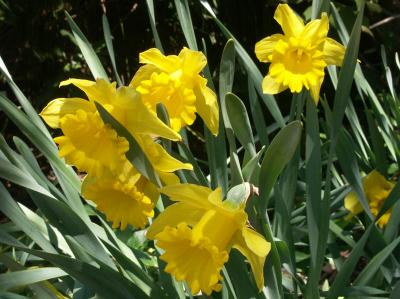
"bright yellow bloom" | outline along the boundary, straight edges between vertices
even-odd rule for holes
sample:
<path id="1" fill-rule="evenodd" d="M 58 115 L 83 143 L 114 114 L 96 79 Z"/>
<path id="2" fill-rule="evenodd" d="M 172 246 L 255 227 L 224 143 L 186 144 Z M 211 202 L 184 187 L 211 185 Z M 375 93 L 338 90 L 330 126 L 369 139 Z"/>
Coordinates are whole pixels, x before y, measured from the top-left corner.
<path id="1" fill-rule="evenodd" d="M 263 93 L 276 94 L 288 88 L 293 93 L 301 91 L 303 87 L 309 90 L 316 104 L 318 103 L 320 90 L 324 77 L 324 68 L 328 65 L 334 65 L 341 66 L 345 52 L 345 48 L 339 43 L 327 36 L 329 28 L 329 21 L 326 13 L 322 13 L 321 19 L 317 19 L 310 22 L 305 25 L 302 19 L 296 15 L 294 11 L 286 4 L 279 4 L 275 12 L 274 18 L 280 25 L 284 34 L 275 34 L 265 38 L 255 44 L 255 52 L 258 59 L 262 62 L 271 63 L 268 74 L 264 79 L 262 83 Z"/>
<path id="2" fill-rule="evenodd" d="M 377 216 L 383 205 L 383 204 L 390 193 L 394 186 L 392 182 L 387 181 L 378 171 L 374 170 L 367 175 L 367 176 L 363 178 L 363 187 L 371 212 L 375 216 Z M 355 192 L 356 191 L 351 191 L 346 197 L 344 201 L 345 208 L 351 212 L 350 216 L 358 214 L 363 211 L 363 209 Z M 382 228 L 386 225 L 389 220 L 391 214 L 391 210 L 389 210 L 377 221 L 378 225 Z"/>
<path id="3" fill-rule="evenodd" d="M 166 108 L 169 115 L 171 128 L 178 132 L 181 128 L 193 123 L 196 117 L 196 112 L 201 116 L 207 126 L 214 135 L 218 134 L 219 117 L 218 104 L 215 93 L 211 89 L 207 87 L 207 80 L 199 74 L 206 65 L 207 61 L 203 53 L 183 48 L 178 56 L 174 55 L 165 56 L 157 49 L 153 48 L 139 54 L 139 61 L 145 65 L 140 68 L 131 81 L 130 86 L 134 87 L 141 93 L 143 102 L 156 113 L 156 105 L 161 102 Z"/>
<path id="4" fill-rule="evenodd" d="M 85 92 L 89 100 L 78 98 L 61 98 L 51 101 L 40 114 L 49 126 L 53 128 L 61 128 L 65 136 L 55 138 L 55 142 L 59 145 L 60 155 L 66 159 L 67 163 L 74 165 L 81 171 L 87 172 L 94 176 L 101 176 L 104 170 L 108 169 L 114 172 L 125 159 L 125 153 L 129 150 L 129 145 L 125 138 L 119 137 L 111 127 L 103 122 L 95 106 L 95 102 L 99 103 L 130 132 L 142 147 L 145 154 L 149 154 L 149 160 L 155 163 L 154 167 L 161 172 L 170 172 L 180 169 L 193 169 L 190 164 L 180 162 L 161 149 L 159 145 L 154 142 L 153 138 L 159 136 L 173 140 L 179 140 L 180 136 L 161 121 L 142 102 L 138 93 L 132 87 L 123 87 L 116 89 L 115 83 L 109 83 L 99 78 L 96 82 L 87 80 L 70 79 L 61 83 L 61 86 L 73 84 Z"/>
<path id="5" fill-rule="evenodd" d="M 108 220 L 112 222 L 113 229 L 120 227 L 123 231 L 129 223 L 136 228 L 142 228 L 146 226 L 149 218 L 154 217 L 154 205 L 158 198 L 159 194 L 155 186 L 137 172 L 127 160 L 120 169 L 120 174 L 116 176 L 109 172 L 104 173 L 102 177 L 94 177 L 89 175 L 84 179 L 82 187 L 82 195 L 88 200 L 90 200 L 96 204 L 96 208 L 105 214 Z"/>
<path id="6" fill-rule="evenodd" d="M 232 247 L 238 249 L 248 260 L 252 269 L 259 290 L 264 286 L 263 269 L 265 259 L 270 249 L 270 244 L 263 237 L 248 226 L 246 213 L 243 206 L 234 208 L 228 201 L 222 201 L 221 189 L 212 190 L 206 187 L 189 184 L 178 184 L 162 188 L 160 192 L 169 196 L 171 200 L 177 201 L 158 216 L 148 230 L 147 238 L 157 240 L 157 245 L 165 251 L 160 258 L 167 263 L 165 271 L 171 274 L 179 281 L 186 280 L 194 295 L 200 291 L 209 295 L 212 291 L 220 291 L 222 286 L 220 282 L 222 278 L 220 271 L 229 258 L 229 253 Z"/>

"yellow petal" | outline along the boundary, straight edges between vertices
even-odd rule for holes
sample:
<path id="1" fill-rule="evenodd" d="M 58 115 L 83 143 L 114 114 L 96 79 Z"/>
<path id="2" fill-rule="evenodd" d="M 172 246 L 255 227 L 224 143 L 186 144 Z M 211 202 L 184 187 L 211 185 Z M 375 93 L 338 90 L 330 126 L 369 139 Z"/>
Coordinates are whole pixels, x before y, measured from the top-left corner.
<path id="1" fill-rule="evenodd" d="M 211 89 L 206 86 L 204 82 L 204 77 L 201 84 L 201 86 L 195 89 L 196 99 L 196 104 L 197 112 L 201 117 L 206 125 L 213 135 L 217 136 L 219 127 L 219 109 L 217 100 L 216 95 Z"/>
<path id="2" fill-rule="evenodd" d="M 345 198 L 344 201 L 344 205 L 346 209 L 350 211 L 352 215 L 355 215 L 363 211 L 363 209 L 359 201 L 355 191 L 351 191 Z"/>
<path id="3" fill-rule="evenodd" d="M 159 70 L 156 66 L 152 65 L 143 65 L 145 66 L 141 66 L 135 74 L 131 81 L 129 85 L 136 88 L 137 87 L 138 87 L 143 80 L 147 80 L 151 77 L 152 73 L 158 72 Z"/>
<path id="4" fill-rule="evenodd" d="M 319 84 L 310 86 L 310 92 L 316 106 L 318 104 L 320 96 L 320 90 L 324 77 L 323 77 L 319 80 Z"/>
<path id="5" fill-rule="evenodd" d="M 164 186 L 165 185 L 173 185 L 181 183 L 179 178 L 176 174 L 172 173 L 164 172 L 158 172 L 158 174 Z"/>
<path id="6" fill-rule="evenodd" d="M 124 112 L 125 116 L 124 120 L 120 122 L 130 131 L 132 135 L 139 134 L 147 134 L 154 135 L 166 138 L 174 141 L 181 140 L 181 136 L 170 128 L 159 119 L 154 112 L 150 111 L 143 103 L 140 99 L 140 96 L 135 98 L 126 99 L 131 101 L 127 102 L 126 103 L 125 107 L 120 107 L 121 113 Z"/>
<path id="7" fill-rule="evenodd" d="M 95 81 L 86 80 L 78 79 L 69 79 L 60 83 L 60 86 L 65 86 L 70 84 L 74 85 L 83 91 L 84 91 L 90 101 L 94 101 L 98 102 L 103 105 L 108 104 L 115 98 L 116 92 L 116 82 L 110 83 L 103 79 L 98 79 Z"/>
<path id="8" fill-rule="evenodd" d="M 262 84 L 263 93 L 268 94 L 276 94 L 281 92 L 288 88 L 288 87 L 283 85 L 283 84 L 276 82 L 271 76 L 267 75 L 268 76 L 264 77 Z"/>
<path id="9" fill-rule="evenodd" d="M 324 59 L 328 66 L 329 65 L 333 65 L 340 66 L 342 65 L 345 52 L 345 49 L 343 45 L 334 40 L 330 38 L 326 38 L 325 41 L 323 51 Z"/>
<path id="10" fill-rule="evenodd" d="M 158 198 L 157 192 L 154 192 L 155 186 L 150 194 L 145 193 L 144 187 L 149 190 L 148 181 L 142 177 L 136 184 L 124 183 L 113 177 L 93 177 L 87 176 L 82 186 L 82 195 L 88 200 L 90 200 L 97 204 L 97 209 L 106 214 L 108 220 L 113 222 L 113 228 L 121 227 L 122 230 L 126 228 L 128 224 L 138 228 L 143 228 L 148 222 L 148 218 L 154 215 L 153 207 L 155 202 Z"/>
<path id="11" fill-rule="evenodd" d="M 74 165 L 80 170 L 94 175 L 99 176 L 107 169 L 114 171 L 119 168 L 121 164 L 126 160 L 125 155 L 129 148 L 129 144 L 126 139 L 117 135 L 116 131 L 104 124 L 99 115 L 91 112 L 87 112 L 83 110 L 79 110 L 74 114 L 66 114 L 60 121 L 60 126 L 65 136 L 61 136 L 53 139 L 59 146 L 59 155 L 66 158 L 67 163 Z"/>
<path id="12" fill-rule="evenodd" d="M 363 185 L 366 196 L 369 201 L 372 202 L 377 200 L 382 201 L 386 199 L 393 187 L 393 183 L 390 182 L 386 180 L 384 176 L 381 175 L 378 171 L 374 170 L 368 174 L 363 180 Z"/>
<path id="13" fill-rule="evenodd" d="M 265 259 L 270 250 L 270 243 L 264 240 L 262 236 L 255 232 L 250 232 L 251 229 L 245 227 L 242 231 L 237 233 L 235 237 L 234 242 L 233 248 L 237 249 L 246 257 L 250 264 L 257 286 L 261 290 L 264 285 L 264 276 L 263 271 Z"/>
<path id="14" fill-rule="evenodd" d="M 301 35 L 301 38 L 310 42 L 312 42 L 313 46 L 319 45 L 317 44 L 326 40 L 325 39 L 328 33 L 329 27 L 329 21 L 328 17 L 326 13 L 323 13 L 321 19 L 317 19 L 310 21 L 312 22 L 307 23 Z"/>
<path id="15" fill-rule="evenodd" d="M 78 109 L 90 112 L 95 112 L 95 106 L 88 101 L 80 98 L 58 98 L 48 103 L 46 107 L 41 111 L 40 115 L 48 125 L 52 128 L 60 128 L 60 119 L 67 114 L 75 114 Z"/>
<path id="16" fill-rule="evenodd" d="M 147 238 L 152 239 L 167 226 L 175 226 L 182 222 L 185 222 L 191 226 L 193 226 L 197 223 L 204 213 L 204 210 L 195 209 L 190 205 L 186 203 L 177 203 L 168 207 L 159 215 L 155 219 L 149 228 L 147 232 Z"/>
<path id="17" fill-rule="evenodd" d="M 159 50 L 155 48 L 152 48 L 148 50 L 139 54 L 139 62 L 143 64 L 148 64 L 152 65 L 156 67 L 162 71 L 170 73 L 177 69 L 179 65 L 180 60 L 178 56 L 174 55 L 165 56 Z"/>
<path id="18" fill-rule="evenodd" d="M 279 4 L 276 10 L 274 15 L 274 19 L 281 25 L 283 31 L 288 37 L 293 36 L 299 36 L 303 30 L 304 28 L 304 24 L 302 19 L 296 15 L 294 11 L 286 4 Z"/>
<path id="19" fill-rule="evenodd" d="M 175 201 L 184 202 L 190 205 L 196 206 L 202 208 L 208 208 L 212 207 L 207 199 L 212 192 L 210 188 L 203 186 L 191 184 L 178 184 L 176 185 L 172 185 L 166 186 L 160 189 L 160 192 L 170 197 L 171 200 Z"/>
<path id="20" fill-rule="evenodd" d="M 184 47 L 179 54 L 179 59 L 180 57 L 183 61 L 183 66 L 182 64 L 183 73 L 186 75 L 192 76 L 201 72 L 204 67 L 206 66 L 207 62 L 207 60 L 205 56 L 202 52 L 198 51 L 194 51 Z"/>
<path id="21" fill-rule="evenodd" d="M 157 171 L 164 172 L 173 172 L 177 170 L 182 169 L 192 170 L 193 166 L 189 163 L 184 163 L 174 158 L 170 155 L 167 152 L 161 145 L 153 141 L 153 139 L 149 136 L 145 135 L 137 138 L 138 141 L 144 152 L 150 161 L 150 162 Z"/>
<path id="22" fill-rule="evenodd" d="M 282 34 L 275 34 L 268 37 L 267 37 L 256 43 L 255 48 L 255 53 L 260 62 L 270 62 L 271 60 L 271 56 L 274 50 L 276 43 L 280 40 L 285 38 Z"/>

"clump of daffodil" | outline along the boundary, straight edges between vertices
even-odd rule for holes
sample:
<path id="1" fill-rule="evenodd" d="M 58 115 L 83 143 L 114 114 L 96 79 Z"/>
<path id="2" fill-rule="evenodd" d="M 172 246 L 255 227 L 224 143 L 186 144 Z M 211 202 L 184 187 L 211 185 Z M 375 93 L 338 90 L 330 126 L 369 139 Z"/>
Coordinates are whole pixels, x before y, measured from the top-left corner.
<path id="1" fill-rule="evenodd" d="M 173 130 L 178 131 L 183 127 L 190 125 L 194 122 L 197 112 L 214 135 L 218 134 L 219 117 L 218 104 L 215 93 L 211 89 L 207 87 L 207 80 L 200 75 L 200 73 L 207 63 L 206 58 L 203 53 L 183 48 L 178 56 L 174 55 L 165 56 L 157 49 L 153 48 L 139 54 L 139 62 L 145 64 L 140 68 L 131 81 L 130 85 L 136 88 L 139 93 L 141 93 L 143 102 L 156 113 L 156 107 L 158 103 L 162 103 L 165 107 L 168 113 L 170 120 L 170 125 Z"/>
<path id="2" fill-rule="evenodd" d="M 231 247 L 238 249 L 248 260 L 252 269 L 259 290 L 264 286 L 263 269 L 265 259 L 270 250 L 270 243 L 248 225 L 248 218 L 243 205 L 237 206 L 233 204 L 228 200 L 222 201 L 222 195 L 220 187 L 213 191 L 206 187 L 189 184 L 178 184 L 164 187 L 159 191 L 177 202 L 170 206 L 156 218 L 147 233 L 147 238 L 157 240 L 157 246 L 165 250 L 160 258 L 167 263 L 165 271 L 171 274 L 179 281 L 186 281 L 190 287 L 192 293 L 196 294 L 200 291 L 208 295 L 212 292 L 221 290 L 221 269 L 228 260 Z"/>
<path id="3" fill-rule="evenodd" d="M 324 77 L 324 68 L 328 65 L 334 65 L 341 66 L 345 52 L 345 48 L 339 43 L 327 36 L 329 28 L 329 21 L 326 13 L 322 13 L 321 19 L 313 20 L 305 25 L 302 19 L 296 15 L 294 11 L 286 4 L 279 4 L 275 12 L 274 18 L 279 24 L 283 30 L 283 34 L 274 34 L 263 39 L 255 44 L 255 52 L 257 57 L 261 62 L 270 63 L 269 71 L 262 83 L 263 92 L 269 94 L 276 94 L 288 88 L 293 93 L 299 93 L 304 87 L 309 90 L 316 104 L 318 103 L 320 90 Z"/>
<path id="4" fill-rule="evenodd" d="M 363 178 L 363 187 L 371 212 L 375 216 L 377 216 L 381 209 L 386 199 L 392 190 L 394 186 L 393 182 L 387 181 L 378 171 L 374 170 Z M 356 191 L 351 191 L 346 197 L 344 201 L 345 208 L 351 212 L 350 216 L 358 214 L 363 211 L 363 209 L 355 192 Z M 389 209 L 377 222 L 379 227 L 383 228 L 388 222 L 391 215 L 391 211 Z"/>
<path id="5" fill-rule="evenodd" d="M 108 220 L 112 222 L 113 228 L 121 228 L 123 231 L 129 224 L 136 228 L 144 228 L 148 223 L 148 218 L 152 218 L 154 214 L 153 208 L 159 196 L 157 189 L 153 184 L 144 177 L 131 165 L 128 160 L 120 167 L 118 175 L 110 172 L 105 172 L 102 176 L 98 177 L 87 175 L 84 180 L 82 186 L 82 194 L 86 199 L 95 203 L 97 209 L 105 214 Z"/>
<path id="6" fill-rule="evenodd" d="M 121 87 L 117 89 L 115 83 L 109 83 L 101 78 L 95 81 L 73 79 L 61 82 L 60 86 L 72 84 L 84 91 L 89 100 L 78 98 L 59 98 L 52 101 L 46 106 L 40 114 L 47 124 L 53 128 L 60 128 L 64 135 L 54 139 L 59 146 L 60 156 L 64 157 L 68 163 L 75 166 L 80 170 L 94 176 L 100 176 L 107 169 L 114 173 L 125 160 L 125 154 L 129 148 L 129 143 L 107 124 L 105 124 L 96 108 L 95 102 L 100 104 L 118 121 L 127 129 L 138 142 L 156 170 L 168 177 L 170 172 L 180 169 L 193 169 L 190 164 L 180 162 L 168 154 L 162 147 L 155 143 L 153 139 L 158 136 L 172 140 L 180 140 L 180 136 L 166 125 L 152 112 L 142 102 L 139 94 L 131 87 Z"/>

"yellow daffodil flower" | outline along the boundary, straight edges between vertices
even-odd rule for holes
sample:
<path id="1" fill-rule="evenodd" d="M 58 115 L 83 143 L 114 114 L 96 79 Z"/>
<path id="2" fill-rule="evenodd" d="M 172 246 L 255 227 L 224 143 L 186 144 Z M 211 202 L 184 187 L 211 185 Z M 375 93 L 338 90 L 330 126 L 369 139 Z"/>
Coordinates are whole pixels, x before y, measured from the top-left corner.
<path id="1" fill-rule="evenodd" d="M 394 186 L 392 182 L 387 181 L 378 171 L 374 170 L 363 178 L 363 188 L 371 210 L 371 213 L 375 216 L 377 216 L 382 207 L 383 204 L 390 193 Z M 351 191 L 346 197 L 344 201 L 345 208 L 351 212 L 350 216 L 356 215 L 363 211 L 363 209 L 355 192 L 356 191 Z M 391 214 L 391 210 L 389 210 L 377 221 L 378 225 L 382 228 L 386 225 L 389 220 Z"/>
<path id="2" fill-rule="evenodd" d="M 152 111 L 156 112 L 156 105 L 161 102 L 168 112 L 172 129 L 178 132 L 181 128 L 193 123 L 196 117 L 196 111 L 201 117 L 207 126 L 214 135 L 218 135 L 219 115 L 218 104 L 215 93 L 211 89 L 207 87 L 207 80 L 199 74 L 206 65 L 207 61 L 203 53 L 183 48 L 178 56 L 174 55 L 165 56 L 157 49 L 153 48 L 139 54 L 139 62 L 146 65 L 140 67 L 129 85 L 135 87 L 142 96 L 143 101 Z"/>
<path id="3" fill-rule="evenodd" d="M 121 87 L 117 89 L 115 83 L 109 83 L 101 79 L 94 81 L 74 79 L 61 82 L 61 86 L 73 84 L 85 92 L 89 100 L 78 98 L 61 98 L 51 101 L 40 114 L 47 124 L 53 128 L 61 128 L 64 135 L 54 139 L 59 146 L 60 156 L 65 157 L 67 163 L 74 165 L 80 170 L 95 176 L 101 176 L 105 168 L 115 172 L 125 160 L 125 153 L 129 150 L 129 145 L 125 138 L 119 137 L 111 127 L 103 122 L 95 106 L 95 102 L 99 103 L 117 120 L 125 127 L 140 144 L 145 154 L 149 153 L 149 159 L 155 163 L 155 168 L 161 172 L 170 172 L 180 169 L 193 169 L 190 164 L 181 162 L 173 158 L 166 152 L 161 150 L 158 145 L 154 142 L 153 138 L 158 136 L 173 140 L 180 140 L 180 136 L 155 116 L 142 102 L 138 93 L 131 87 Z"/>
<path id="4" fill-rule="evenodd" d="M 82 194 L 86 199 L 95 203 L 98 210 L 104 213 L 109 221 L 112 221 L 113 228 L 120 227 L 123 231 L 129 224 L 136 228 L 144 228 L 148 223 L 148 218 L 152 218 L 154 214 L 153 208 L 159 196 L 157 189 L 154 185 L 136 171 L 128 161 L 120 168 L 120 175 L 115 175 L 110 172 L 106 172 L 100 177 L 86 176 L 82 185 Z"/>
<path id="5" fill-rule="evenodd" d="M 159 191 L 177 202 L 170 206 L 154 220 L 147 233 L 147 238 L 157 240 L 157 245 L 165 251 L 160 258 L 167 263 L 165 271 L 171 274 L 179 281 L 185 280 L 191 288 L 191 292 L 195 294 L 201 291 L 208 295 L 214 291 L 220 291 L 222 287 L 220 283 L 222 278 L 220 271 L 229 258 L 229 253 L 232 247 L 238 249 L 248 260 L 252 269 L 259 290 L 264 286 L 263 269 L 265 259 L 270 250 L 270 244 L 259 234 L 247 225 L 248 218 L 243 205 L 235 208 L 228 200 L 222 201 L 222 195 L 220 187 L 213 191 L 206 187 L 189 184 L 179 184 L 164 187 Z"/>
<path id="6" fill-rule="evenodd" d="M 274 34 L 256 43 L 255 48 L 255 53 L 257 57 L 261 62 L 270 63 L 269 72 L 262 82 L 263 92 L 269 94 L 277 94 L 288 88 L 293 93 L 297 93 L 301 91 L 303 87 L 309 90 L 316 104 L 318 103 L 320 90 L 324 77 L 324 68 L 328 65 L 342 66 L 345 49 L 341 44 L 332 39 L 327 36 L 329 28 L 329 21 L 326 13 L 322 13 L 321 19 L 317 19 L 310 22 L 305 25 L 302 19 L 296 15 L 294 11 L 286 4 L 279 4 L 275 12 L 274 18 L 282 28 L 284 34 Z"/>

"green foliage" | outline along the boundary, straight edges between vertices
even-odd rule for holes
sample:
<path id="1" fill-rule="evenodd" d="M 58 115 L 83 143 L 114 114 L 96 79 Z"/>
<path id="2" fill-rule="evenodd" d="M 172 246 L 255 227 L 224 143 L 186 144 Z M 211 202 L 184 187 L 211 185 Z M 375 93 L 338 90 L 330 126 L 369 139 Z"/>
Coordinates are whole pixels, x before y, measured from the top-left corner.
<path id="1" fill-rule="evenodd" d="M 220 112 L 219 136 L 213 136 L 201 122 L 196 122 L 191 130 L 182 129 L 183 141 L 175 145 L 162 141 L 173 156 L 192 163 L 194 171 L 179 171 L 180 181 L 213 187 L 220 186 L 232 203 L 248 202 L 249 223 L 272 244 L 264 269 L 265 287 L 259 292 L 253 279 L 249 264 L 234 250 L 222 272 L 224 277 L 221 294 L 213 293 L 210 298 L 375 298 L 397 298 L 400 293 L 399 262 L 400 184 L 396 183 L 376 218 L 371 212 L 362 182 L 362 176 L 377 168 L 386 178 L 396 181 L 399 176 L 400 142 L 398 125 L 400 121 L 399 99 L 396 91 L 400 68 L 398 55 L 393 52 L 397 41 L 386 39 L 377 23 L 366 30 L 366 26 L 382 14 L 379 1 L 357 1 L 357 8 L 330 1 L 298 1 L 305 15 L 314 18 L 322 11 L 329 11 L 337 34 L 347 48 L 343 66 L 339 69 L 330 66 L 322 90 L 323 100 L 317 107 L 306 92 L 294 95 L 290 105 L 283 101 L 287 94 L 274 96 L 263 94 L 261 84 L 263 75 L 254 61 L 253 49 L 254 41 L 235 33 L 223 18 L 231 1 L 194 1 L 176 0 L 167 4 L 149 0 L 138 5 L 145 12 L 140 19 L 151 28 L 155 44 L 160 50 L 187 45 L 193 49 L 200 49 L 208 55 L 209 66 L 204 73 L 212 89 L 218 88 Z M 12 65 L 7 52 L 0 61 L 1 75 L 8 87 L 0 96 L 0 113 L 18 129 L 22 135 L 11 140 L 9 131 L 0 136 L 0 210 L 6 218 L 0 224 L 0 298 L 95 298 L 209 298 L 202 294 L 191 295 L 187 285 L 172 278 L 164 272 L 165 264 L 160 258 L 160 249 L 152 242 L 144 239 L 145 231 L 128 227 L 124 233 L 113 229 L 102 213 L 80 197 L 81 178 L 59 156 L 51 135 L 35 110 L 41 108 L 28 99 L 16 83 L 19 76 L 12 77 L 4 64 Z M 83 4 L 58 1 L 51 9 L 55 20 L 69 25 L 71 32 L 60 29 L 64 36 L 76 43 L 69 54 L 74 57 L 45 89 L 50 89 L 60 78 L 72 75 L 71 68 L 96 78 L 114 79 L 121 85 L 128 83 L 138 64 L 121 52 L 127 37 L 137 34 L 149 44 L 151 39 L 121 20 L 118 28 L 107 10 L 97 21 L 102 23 L 100 37 L 87 38 L 91 26 L 84 22 L 84 15 L 70 13 Z M 159 178 L 134 138 L 99 104 L 95 104 L 103 120 L 129 141 L 130 149 L 126 156 L 144 176 L 160 186 Z M 26 8 L 23 4 L 0 0 L 0 25 L 15 24 L 18 12 Z M 369 55 L 363 40 L 370 30 L 377 30 L 375 38 L 381 56 L 376 66 L 369 66 Z M 350 218 L 344 206 L 344 198 L 351 189 L 356 192 L 364 211 Z M 181 37 L 167 36 L 161 21 L 171 10 L 167 22 L 178 28 Z M 381 229 L 374 222 L 389 210 L 392 215 L 386 227 Z M 59 52 L 64 43 L 60 42 L 48 60 L 53 61 L 68 54 Z M 276 3 L 268 0 L 259 13 L 271 12 Z M 157 206 L 158 212 L 171 203 L 161 197 Z M 374 69 L 383 72 L 382 80 L 375 81 Z M 250 11 L 261 4 L 255 3 L 242 13 L 248 18 Z M 73 7 L 64 19 L 63 8 L 72 3 Z M 206 32 L 211 28 L 217 41 L 213 43 Z M 134 57 L 140 51 L 136 49 L 128 54 Z M 21 200 L 21 194 L 29 199 L 27 203 Z M 33 74 L 27 69 L 27 78 Z"/>

